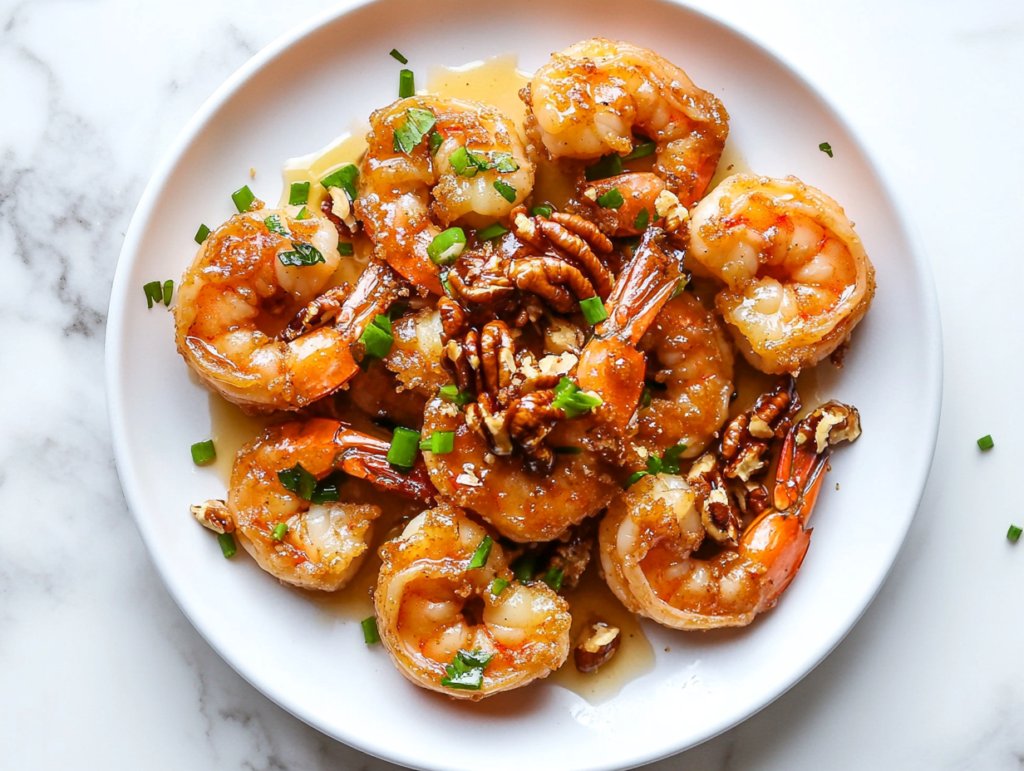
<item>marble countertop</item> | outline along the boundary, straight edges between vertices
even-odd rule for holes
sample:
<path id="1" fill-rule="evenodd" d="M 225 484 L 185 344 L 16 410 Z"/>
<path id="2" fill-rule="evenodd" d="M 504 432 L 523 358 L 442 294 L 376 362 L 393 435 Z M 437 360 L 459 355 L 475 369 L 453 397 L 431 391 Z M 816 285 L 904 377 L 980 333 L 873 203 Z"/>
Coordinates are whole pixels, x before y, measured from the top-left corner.
<path id="1" fill-rule="evenodd" d="M 0 766 L 12 769 L 263 769 L 392 768 L 318 734 L 260 695 L 214 653 L 179 611 L 156 574 L 124 504 L 111 455 L 103 386 L 103 339 L 109 289 L 123 236 L 147 179 L 180 128 L 216 87 L 249 57 L 296 22 L 330 5 L 326 0 L 149 3 L 141 0 L 1 0 L 0 10 L 0 303 L 0 677 Z M 1014 0 L 826 3 L 812 0 L 696 2 L 777 52 L 823 90 L 862 136 L 903 198 L 933 263 L 945 337 L 945 402 L 932 475 L 906 545 L 878 598 L 839 648 L 801 683 L 758 715 L 692 751 L 650 767 L 660 769 L 1020 769 L 1024 763 L 1024 542 L 1013 545 L 1004 536 L 1011 521 L 1024 527 L 1024 510 L 1011 477 L 1024 463 L 1024 415 L 1013 406 L 1024 372 L 1017 335 L 1024 321 L 1024 253 L 1018 233 L 1024 204 L 1024 88 L 1024 5 Z M 974 440 L 991 432 L 997 446 L 982 455 Z"/>

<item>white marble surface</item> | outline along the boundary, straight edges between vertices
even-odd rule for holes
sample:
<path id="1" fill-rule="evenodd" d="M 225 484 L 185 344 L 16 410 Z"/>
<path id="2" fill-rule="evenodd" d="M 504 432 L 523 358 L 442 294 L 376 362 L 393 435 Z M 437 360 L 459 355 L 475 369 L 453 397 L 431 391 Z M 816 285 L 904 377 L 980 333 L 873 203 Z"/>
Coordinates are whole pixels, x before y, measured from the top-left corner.
<path id="1" fill-rule="evenodd" d="M 0 448 L 0 767 L 7 769 L 390 769 L 309 729 L 246 685 L 203 641 L 173 603 L 154 571 L 122 499 L 110 452 L 102 377 L 103 334 L 110 282 L 125 229 L 149 175 L 179 129 L 216 86 L 256 51 L 301 19 L 330 5 L 322 0 L 151 3 L 143 0 L 1 0 L 0 22 Z M 1024 526 L 1024 512 L 1013 480 L 1024 459 L 1024 419 L 1014 406 L 1024 374 L 1017 335 L 1023 319 L 1024 255 L 1017 233 L 1024 204 L 1024 6 L 1017 0 L 978 2 L 772 2 L 697 2 L 780 53 L 823 90 L 863 137 L 905 201 L 933 262 L 945 334 L 945 404 L 933 472 L 917 519 L 887 584 L 859 624 L 824 664 L 760 715 L 696 749 L 651 767 L 661 769 L 1019 769 L 1024 767 L 1024 546 L 1004 539 L 1011 520 Z M 997 447 L 982 455 L 973 442 L 990 432 Z"/>

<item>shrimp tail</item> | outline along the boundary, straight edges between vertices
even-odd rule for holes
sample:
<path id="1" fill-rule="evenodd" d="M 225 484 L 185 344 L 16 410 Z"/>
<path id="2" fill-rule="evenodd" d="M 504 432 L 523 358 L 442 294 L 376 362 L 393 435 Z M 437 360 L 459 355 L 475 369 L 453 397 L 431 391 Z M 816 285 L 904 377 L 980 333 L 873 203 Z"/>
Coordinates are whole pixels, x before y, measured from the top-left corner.
<path id="1" fill-rule="evenodd" d="M 349 475 L 369 481 L 380 489 L 397 493 L 409 498 L 426 502 L 431 501 L 437 492 L 430 480 L 426 467 L 421 457 L 411 469 L 399 469 L 386 460 L 390 443 L 366 435 L 342 425 L 337 429 L 333 442 L 338 449 L 334 461 L 334 466 Z"/>

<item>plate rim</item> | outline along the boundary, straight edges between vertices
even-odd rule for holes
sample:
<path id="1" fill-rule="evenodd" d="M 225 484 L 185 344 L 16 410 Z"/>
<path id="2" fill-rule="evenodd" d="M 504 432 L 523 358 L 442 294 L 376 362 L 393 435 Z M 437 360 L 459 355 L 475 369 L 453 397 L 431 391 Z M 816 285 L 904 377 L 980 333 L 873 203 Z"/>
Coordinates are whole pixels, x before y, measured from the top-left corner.
<path id="1" fill-rule="evenodd" d="M 109 300 L 104 343 L 104 375 L 107 410 L 116 471 L 129 511 L 154 567 L 174 601 L 196 631 L 239 676 L 272 702 L 323 734 L 375 758 L 421 770 L 434 768 L 402 754 L 384 755 L 385 748 L 367 744 L 356 732 L 337 730 L 286 695 L 237 667 L 230 653 L 197 624 L 184 599 L 184 593 L 156 546 L 155 536 L 139 513 L 143 498 L 128 448 L 128 429 L 124 409 L 123 370 L 124 322 L 130 269 L 138 257 L 141 239 L 156 211 L 158 200 L 179 160 L 216 111 L 239 91 L 246 83 L 307 36 L 350 13 L 383 0 L 343 0 L 296 24 L 258 51 L 221 83 L 189 118 L 153 170 L 133 214 L 116 263 Z M 925 404 L 924 413 L 930 417 L 925 440 L 930 452 L 924 453 L 917 468 L 909 469 L 907 487 L 916 503 L 888 557 L 886 568 L 852 622 L 832 637 L 802 674 L 780 690 L 756 702 L 740 716 L 724 721 L 701 737 L 686 740 L 663 752 L 662 748 L 634 755 L 625 765 L 615 761 L 591 767 L 593 771 L 613 771 L 646 765 L 696 747 L 748 720 L 797 685 L 823 662 L 861 620 L 892 573 L 919 510 L 936 452 L 943 397 L 943 339 L 940 310 L 934 275 L 921 237 L 908 212 L 904 197 L 870 150 L 853 122 L 788 58 L 714 12 L 693 6 L 688 0 L 654 0 L 661 5 L 680 8 L 736 37 L 779 66 L 814 98 L 826 114 L 842 125 L 892 205 L 895 224 L 910 247 L 908 255 L 918 276 L 926 345 L 922 353 L 926 378 L 918 395 Z"/>

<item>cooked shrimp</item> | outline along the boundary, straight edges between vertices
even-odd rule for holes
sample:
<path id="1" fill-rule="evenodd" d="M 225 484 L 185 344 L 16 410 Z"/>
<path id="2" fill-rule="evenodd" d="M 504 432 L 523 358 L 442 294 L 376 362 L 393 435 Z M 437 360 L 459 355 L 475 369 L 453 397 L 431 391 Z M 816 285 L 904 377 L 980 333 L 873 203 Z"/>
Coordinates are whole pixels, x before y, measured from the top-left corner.
<path id="1" fill-rule="evenodd" d="M 263 209 L 237 215 L 209 234 L 182 278 L 174 311 L 178 350 L 206 385 L 250 414 L 297 409 L 338 389 L 359 370 L 349 348 L 376 314 L 384 311 L 394 297 L 395 283 L 381 267 L 365 270 L 355 290 L 347 296 L 339 287 L 321 298 L 341 260 L 337 249 L 338 233 L 331 221 L 317 216 L 296 220 L 299 206 L 276 210 Z M 322 322 L 333 315 L 335 320 L 328 324 Z"/>
<path id="2" fill-rule="evenodd" d="M 392 324 L 394 340 L 390 353 L 384 360 L 385 367 L 396 375 L 400 391 L 413 391 L 424 397 L 436 395 L 438 388 L 450 381 L 448 375 L 441 366 L 443 355 L 440 314 L 436 308 L 431 307 L 403 317 Z"/>
<path id="3" fill-rule="evenodd" d="M 733 355 L 731 343 L 714 315 L 703 307 L 692 293 L 686 292 L 665 304 L 638 345 L 638 349 L 647 354 L 647 381 L 650 385 L 650 404 L 639 412 L 639 430 L 632 441 L 659 455 L 671 447 L 682 444 L 688 446 L 683 457 L 695 457 L 715 438 L 728 416 L 733 387 Z"/>
<path id="4" fill-rule="evenodd" d="M 597 38 L 574 44 L 541 67 L 521 95 L 528 108 L 528 133 L 550 158 L 593 160 L 612 153 L 625 156 L 634 150 L 634 133 L 656 142 L 655 173 L 631 172 L 607 179 L 583 193 L 591 201 L 616 186 L 626 202 L 619 208 L 596 208 L 599 223 L 620 236 L 640 231 L 635 225 L 641 208 L 647 208 L 649 219 L 654 220 L 656 198 L 666 187 L 687 207 L 701 198 L 715 171 L 728 133 L 728 114 L 716 96 L 695 86 L 684 71 L 654 52 L 628 43 Z"/>
<path id="5" fill-rule="evenodd" d="M 829 355 L 850 338 L 852 330 L 868 310 L 875 290 L 874 268 L 843 209 L 831 197 L 793 177 L 778 179 L 738 174 L 726 179 L 692 211 L 690 226 L 690 256 L 727 285 L 716 298 L 716 306 L 731 330 L 741 351 L 752 365 L 769 374 L 798 373 Z"/>
<path id="6" fill-rule="evenodd" d="M 807 523 L 826 471 L 831 446 L 843 440 L 853 441 L 860 435 L 859 417 L 855 409 L 830 401 L 788 432 L 778 469 L 773 508 L 769 508 L 746 527 L 735 548 L 723 547 L 712 557 L 700 558 L 693 555 L 705 537 L 694 491 L 683 477 L 662 474 L 643 477 L 609 507 L 599 532 L 601 565 L 609 586 L 626 607 L 667 626 L 680 629 L 705 629 L 748 625 L 757 614 L 773 607 L 800 567 L 811 538 Z"/>
<path id="7" fill-rule="evenodd" d="M 427 511 L 410 522 L 400 538 L 387 542 L 381 549 L 383 562 L 374 596 L 380 638 L 400 672 L 416 685 L 457 698 L 476 700 L 525 685 L 556 670 L 568 657 L 570 620 L 567 603 L 543 582 L 520 583 L 513 578 L 500 545 L 490 537 L 487 530 L 453 507 L 441 506 Z M 474 568 L 474 555 L 482 565 Z"/>
<path id="8" fill-rule="evenodd" d="M 271 427 L 239 451 L 232 472 L 228 501 L 210 501 L 192 510 L 202 524 L 218 532 L 232 532 L 263 569 L 283 582 L 308 589 L 335 591 L 343 587 L 357 571 L 367 549 L 373 521 L 381 515 L 380 507 L 340 502 L 345 493 L 342 481 L 330 475 L 337 471 L 366 480 L 381 488 L 426 501 L 435 493 L 421 464 L 406 474 L 393 470 L 386 458 L 390 444 L 353 430 L 341 422 L 316 418 L 306 423 L 293 422 Z M 295 478 L 286 488 L 289 474 Z"/>
<path id="9" fill-rule="evenodd" d="M 362 161 L 356 210 L 379 255 L 415 286 L 442 295 L 438 266 L 430 260 L 426 249 L 443 228 L 457 221 L 477 228 L 505 216 L 533 190 L 534 166 L 527 156 L 513 122 L 495 108 L 476 102 L 428 96 L 417 96 L 400 100 L 371 114 L 367 153 Z"/>

